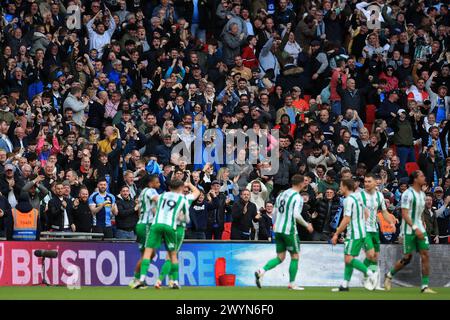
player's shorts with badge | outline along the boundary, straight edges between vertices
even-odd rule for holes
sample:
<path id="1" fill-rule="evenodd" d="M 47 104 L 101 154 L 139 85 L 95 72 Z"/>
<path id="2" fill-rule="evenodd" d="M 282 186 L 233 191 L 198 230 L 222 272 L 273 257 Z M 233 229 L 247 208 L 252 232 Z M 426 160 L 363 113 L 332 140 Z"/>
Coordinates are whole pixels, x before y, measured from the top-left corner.
<path id="1" fill-rule="evenodd" d="M 144 223 L 141 223 L 137 224 L 135 229 L 137 238 L 137 242 L 139 247 L 139 250 L 142 251 L 145 249 L 145 244 L 149 230 L 150 230 L 151 224 Z"/>
<path id="2" fill-rule="evenodd" d="M 276 252 L 279 253 L 283 252 L 288 251 L 292 253 L 299 253 L 300 251 L 300 241 L 298 235 L 298 234 L 287 235 L 282 233 L 275 233 Z"/>
<path id="3" fill-rule="evenodd" d="M 150 232 L 148 233 L 145 245 L 145 248 L 152 248 L 156 249 L 160 248 L 163 239 L 167 250 L 170 251 L 174 251 L 176 247 L 176 232 L 171 226 L 164 224 L 153 224 L 150 228 Z"/>
<path id="4" fill-rule="evenodd" d="M 359 255 L 362 248 L 364 247 L 365 243 L 365 238 L 360 238 L 362 239 L 347 239 L 345 240 L 345 244 L 344 251 L 345 255 L 350 255 L 354 257 L 358 256 Z"/>
<path id="5" fill-rule="evenodd" d="M 364 246 L 365 251 L 370 251 L 368 250 L 374 249 L 375 252 L 380 252 L 380 240 L 379 233 L 377 232 L 367 232 L 366 234 Z"/>
<path id="6" fill-rule="evenodd" d="M 421 250 L 429 250 L 430 244 L 429 246 L 429 241 L 427 233 L 423 233 L 424 237 L 424 239 L 420 239 L 414 234 L 409 235 L 405 235 L 403 241 L 403 250 L 404 254 L 410 254 L 414 252 L 415 251 L 419 252 Z"/>

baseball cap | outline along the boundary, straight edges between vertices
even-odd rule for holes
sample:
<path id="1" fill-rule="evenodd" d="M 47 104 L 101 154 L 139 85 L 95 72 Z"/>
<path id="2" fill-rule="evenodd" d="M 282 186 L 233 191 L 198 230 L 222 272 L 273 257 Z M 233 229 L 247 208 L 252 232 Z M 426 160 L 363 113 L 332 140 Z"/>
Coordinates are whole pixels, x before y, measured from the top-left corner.
<path id="1" fill-rule="evenodd" d="M 331 178 L 334 178 L 335 179 L 337 174 L 336 174 L 335 170 L 331 169 L 332 170 L 328 170 L 326 174 L 328 176 Z"/>
<path id="2" fill-rule="evenodd" d="M 438 186 L 434 189 L 434 192 L 443 192 L 444 191 L 442 187 Z"/>
<path id="3" fill-rule="evenodd" d="M 406 113 L 405 109 L 399 109 L 397 113 L 398 114 L 400 115 L 402 113 Z"/>
<path id="4" fill-rule="evenodd" d="M 15 167 L 11 164 L 6 164 L 4 168 L 5 172 L 6 171 L 10 170 L 15 171 Z"/>
<path id="5" fill-rule="evenodd" d="M 397 94 L 398 96 L 399 92 L 399 91 L 395 89 L 393 90 L 392 90 L 388 93 L 391 94 Z"/>
<path id="6" fill-rule="evenodd" d="M 212 181 L 211 185 L 218 184 L 220 185 L 220 182 L 217 180 L 213 180 L 215 181 Z"/>
<path id="7" fill-rule="evenodd" d="M 320 41 L 316 40 L 312 40 L 314 41 L 311 41 L 311 46 L 320 46 Z"/>
<path id="8" fill-rule="evenodd" d="M 256 67 L 255 67 L 250 70 L 253 72 L 260 73 L 261 72 L 260 68 Z"/>

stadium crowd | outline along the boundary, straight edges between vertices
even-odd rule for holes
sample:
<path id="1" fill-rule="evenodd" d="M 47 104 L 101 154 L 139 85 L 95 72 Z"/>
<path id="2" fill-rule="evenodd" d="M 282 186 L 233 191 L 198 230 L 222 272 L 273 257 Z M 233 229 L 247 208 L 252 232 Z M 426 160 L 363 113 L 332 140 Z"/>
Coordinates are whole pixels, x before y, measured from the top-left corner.
<path id="1" fill-rule="evenodd" d="M 0 52 L 0 236 L 14 240 L 15 230 L 28 222 L 21 214 L 28 213 L 38 236 L 43 231 L 99 232 L 110 238 L 132 239 L 139 216 L 139 194 L 150 181 L 163 193 L 170 178 L 188 179 L 203 192 L 191 207 L 186 237 L 193 239 L 271 240 L 273 203 L 277 193 L 289 187 L 289 178 L 296 172 L 306 176 L 303 215 L 316 229 L 312 235 L 299 227 L 301 240 L 328 241 L 343 216 L 338 184 L 342 178 L 352 178 L 360 184 L 368 172 L 375 173 L 389 211 L 401 222 L 399 198 L 408 186 L 408 172 L 420 168 L 427 176 L 426 224 L 431 243 L 448 243 L 450 224 L 450 120 L 450 17 L 446 0 L 377 0 L 371 3 L 353 0 L 147 0 L 2 0 Z M 244 149 L 225 142 L 226 129 L 244 134 L 251 129 L 270 140 L 270 152 L 279 163 L 279 170 L 271 175 L 262 174 L 263 169 L 272 167 L 273 157 L 260 157 L 253 164 L 249 160 L 256 146 L 249 141 Z M 178 155 L 171 151 L 180 144 L 197 153 L 220 147 L 227 161 L 194 161 L 194 156 Z M 398 241 L 399 223 L 394 231 L 380 218 L 382 241 L 388 243 Z M 213 136 L 201 139 L 193 133 L 214 129 Z M 264 129 L 278 129 L 278 136 L 265 133 Z M 193 148 L 199 138 L 202 149 Z"/>

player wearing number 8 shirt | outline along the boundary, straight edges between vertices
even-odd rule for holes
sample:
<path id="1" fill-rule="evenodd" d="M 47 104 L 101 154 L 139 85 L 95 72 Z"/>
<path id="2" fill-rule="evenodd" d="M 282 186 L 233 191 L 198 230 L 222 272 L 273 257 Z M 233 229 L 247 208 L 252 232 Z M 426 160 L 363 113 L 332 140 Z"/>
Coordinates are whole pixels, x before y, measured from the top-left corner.
<path id="1" fill-rule="evenodd" d="M 182 194 L 185 184 L 182 180 L 174 179 L 169 182 L 169 187 L 170 191 L 162 194 L 153 196 L 152 200 L 157 202 L 156 214 L 146 240 L 145 249 L 142 260 L 140 272 L 140 280 L 131 288 L 136 289 L 141 288 L 146 286 L 145 281 L 151 257 L 160 246 L 163 240 L 171 262 L 170 269 L 170 275 L 174 280 L 172 288 L 178 290 L 178 277 L 177 240 L 176 230 L 178 221 L 184 221 L 189 222 L 189 212 L 190 200 L 195 199 L 199 196 L 200 192 L 197 188 L 190 183 L 186 183 L 186 186 L 190 188 L 192 195 L 191 199 L 187 198 Z"/>
<path id="2" fill-rule="evenodd" d="M 385 290 L 391 290 L 391 282 L 394 275 L 410 263 L 414 251 L 419 252 L 421 259 L 422 282 L 421 293 L 432 294 L 437 293 L 429 287 L 429 245 L 428 236 L 424 225 L 422 219 L 423 212 L 425 208 L 425 194 L 421 188 L 426 185 L 426 178 L 422 171 L 418 170 L 411 173 L 409 178 L 411 187 L 403 193 L 401 198 L 402 222 L 401 230 L 403 237 L 403 258 L 397 261 L 394 266 L 385 276 L 385 283 L 384 281 Z"/>
<path id="3" fill-rule="evenodd" d="M 304 176 L 297 174 L 291 178 L 292 187 L 284 191 L 277 197 L 273 214 L 276 249 L 277 257 L 271 260 L 261 269 L 255 272 L 256 285 L 261 289 L 261 281 L 265 272 L 274 268 L 283 262 L 286 256 L 286 251 L 289 251 L 291 258 L 289 269 L 289 282 L 288 289 L 297 290 L 303 290 L 303 288 L 295 286 L 295 280 L 298 268 L 300 245 L 299 239 L 297 231 L 296 222 L 300 223 L 303 226 L 312 234 L 314 228 L 302 218 L 301 214 L 303 207 L 303 200 L 299 192 L 303 189 L 304 183 Z"/>

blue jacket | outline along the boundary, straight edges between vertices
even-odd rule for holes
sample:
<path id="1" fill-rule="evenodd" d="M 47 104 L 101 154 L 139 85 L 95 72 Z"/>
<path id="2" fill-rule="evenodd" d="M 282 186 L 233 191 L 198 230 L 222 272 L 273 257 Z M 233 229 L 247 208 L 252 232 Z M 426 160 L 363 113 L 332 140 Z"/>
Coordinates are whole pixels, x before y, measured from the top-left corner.
<path id="1" fill-rule="evenodd" d="M 8 147 L 8 145 L 4 139 L 2 138 L 0 138 L 0 149 L 2 149 L 9 153 L 13 151 Z"/>

